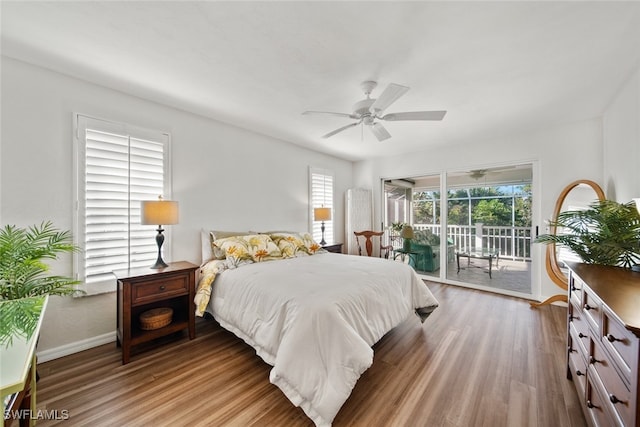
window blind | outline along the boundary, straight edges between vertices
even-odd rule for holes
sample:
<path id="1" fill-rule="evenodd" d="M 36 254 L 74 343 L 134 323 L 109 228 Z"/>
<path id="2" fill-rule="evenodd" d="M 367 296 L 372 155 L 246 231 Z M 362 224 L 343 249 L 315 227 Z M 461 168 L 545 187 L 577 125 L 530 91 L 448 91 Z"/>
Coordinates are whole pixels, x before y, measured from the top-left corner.
<path id="1" fill-rule="evenodd" d="M 332 208 L 331 220 L 324 222 L 325 226 L 325 240 L 329 243 L 333 243 L 334 239 L 334 232 L 333 225 L 335 212 L 333 212 L 334 202 L 333 193 L 334 195 L 334 175 L 332 171 L 318 168 L 310 168 L 310 212 L 312 236 L 316 242 L 320 242 L 322 237 L 321 226 L 321 221 L 314 221 L 313 208 L 323 207 Z"/>
<path id="2" fill-rule="evenodd" d="M 78 121 L 78 164 L 77 243 L 83 250 L 76 263 L 76 270 L 79 280 L 84 281 L 88 289 L 107 287 L 113 291 L 115 282 L 114 271 L 148 266 L 152 265 L 157 256 L 156 233 L 154 226 L 140 225 L 140 202 L 144 200 L 154 200 L 160 195 L 167 195 L 168 135 L 146 131 L 136 131 L 125 125 L 119 125 L 79 116 Z M 167 250 L 168 244 L 164 244 L 163 250 Z"/>

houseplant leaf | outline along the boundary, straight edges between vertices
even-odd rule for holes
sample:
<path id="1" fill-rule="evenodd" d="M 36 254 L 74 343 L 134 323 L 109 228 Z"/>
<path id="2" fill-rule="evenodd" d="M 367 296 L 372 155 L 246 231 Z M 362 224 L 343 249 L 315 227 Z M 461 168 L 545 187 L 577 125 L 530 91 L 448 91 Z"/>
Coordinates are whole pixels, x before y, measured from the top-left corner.
<path id="1" fill-rule="evenodd" d="M 537 237 L 534 242 L 548 244 L 554 244 L 566 247 L 579 256 L 585 263 L 618 266 L 628 268 L 640 262 L 640 216 L 633 202 L 624 204 L 609 200 L 602 200 L 593 203 L 585 210 L 564 211 L 559 214 L 555 221 L 551 221 L 550 225 L 556 228 L 557 232 L 553 234 L 544 234 Z"/>

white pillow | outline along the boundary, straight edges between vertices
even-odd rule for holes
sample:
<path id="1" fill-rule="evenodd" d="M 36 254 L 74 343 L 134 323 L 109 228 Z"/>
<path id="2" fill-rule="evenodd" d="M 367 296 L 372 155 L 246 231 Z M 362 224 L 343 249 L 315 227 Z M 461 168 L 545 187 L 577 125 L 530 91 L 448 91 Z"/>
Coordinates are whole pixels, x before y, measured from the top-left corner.
<path id="1" fill-rule="evenodd" d="M 212 249 L 210 233 L 206 229 L 201 229 L 201 266 L 208 262 L 209 260 L 213 259 L 213 253 Z"/>

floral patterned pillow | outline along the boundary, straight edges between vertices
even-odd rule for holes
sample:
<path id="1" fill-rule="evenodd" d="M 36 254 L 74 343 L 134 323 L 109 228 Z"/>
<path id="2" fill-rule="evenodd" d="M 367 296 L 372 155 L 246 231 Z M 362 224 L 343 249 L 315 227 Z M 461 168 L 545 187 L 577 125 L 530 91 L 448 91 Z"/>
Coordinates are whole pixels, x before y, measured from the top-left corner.
<path id="1" fill-rule="evenodd" d="M 253 234 L 253 233 L 245 231 L 236 232 L 232 231 L 224 231 L 212 230 L 207 234 L 209 234 L 211 250 L 212 255 L 212 259 L 225 259 L 225 252 L 213 243 L 217 240 L 223 239 L 231 237 L 242 236 Z"/>
<path id="2" fill-rule="evenodd" d="M 281 251 L 275 244 L 268 235 L 256 235 L 235 236 L 216 240 L 212 243 L 223 252 L 230 265 L 237 266 L 247 263 L 264 261 L 283 257 Z"/>
<path id="3" fill-rule="evenodd" d="M 274 233 L 269 235 L 281 251 L 283 258 L 293 258 L 303 256 L 310 256 L 304 244 L 304 242 L 297 233 Z"/>
<path id="4" fill-rule="evenodd" d="M 324 250 L 317 242 L 316 243 L 310 233 L 301 233 L 300 235 L 309 254 L 312 255 L 318 253 L 324 253 L 328 251 Z"/>
<path id="5" fill-rule="evenodd" d="M 309 233 L 274 233 L 269 235 L 281 251 L 283 258 L 291 258 L 312 255 L 316 253 L 325 252 L 318 243 L 315 242 Z"/>

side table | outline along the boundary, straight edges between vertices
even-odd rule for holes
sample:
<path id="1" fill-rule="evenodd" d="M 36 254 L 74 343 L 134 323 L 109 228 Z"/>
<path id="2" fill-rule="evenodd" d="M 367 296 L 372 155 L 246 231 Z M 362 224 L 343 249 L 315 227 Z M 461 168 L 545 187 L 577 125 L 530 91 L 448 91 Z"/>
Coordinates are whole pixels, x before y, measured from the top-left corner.
<path id="1" fill-rule="evenodd" d="M 195 306 L 193 302 L 195 294 L 195 272 L 199 266 L 188 262 L 182 261 L 169 264 L 167 268 L 159 269 L 145 268 L 115 272 L 118 278 L 117 293 L 117 345 L 122 347 L 122 363 L 127 364 L 130 359 L 131 347 L 188 328 L 190 340 L 195 338 Z M 165 307 L 173 309 L 172 323 L 157 329 L 147 330 L 141 329 L 139 318 L 140 314 L 151 309 Z"/>
<path id="2" fill-rule="evenodd" d="M 321 247 L 329 252 L 336 253 L 342 253 L 342 249 L 343 243 L 336 243 L 332 244 L 328 244 Z"/>

